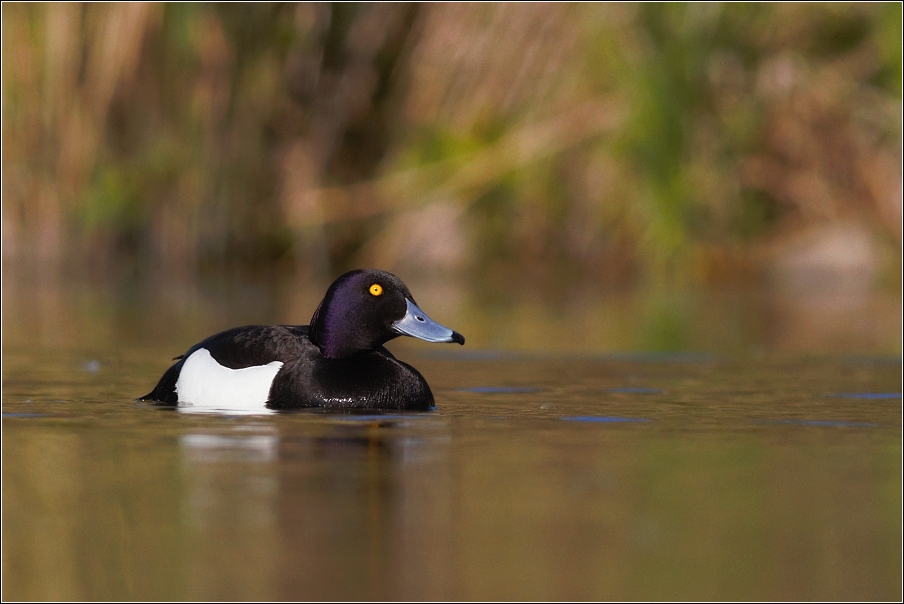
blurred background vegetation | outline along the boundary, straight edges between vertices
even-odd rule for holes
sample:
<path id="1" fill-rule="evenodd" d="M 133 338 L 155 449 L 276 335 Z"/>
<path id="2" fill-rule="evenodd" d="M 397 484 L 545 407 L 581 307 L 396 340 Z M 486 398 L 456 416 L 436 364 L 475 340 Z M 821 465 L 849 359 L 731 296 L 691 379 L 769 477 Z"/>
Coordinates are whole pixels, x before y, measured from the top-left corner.
<path id="1" fill-rule="evenodd" d="M 411 273 L 467 274 L 504 282 L 525 273 L 615 283 L 655 280 L 713 284 L 771 277 L 900 286 L 902 221 L 902 11 L 898 2 L 826 4 L 3 4 L 2 242 L 4 260 L 22 266 L 73 266 L 193 276 L 218 271 L 274 271 L 323 278 L 360 265 Z"/>

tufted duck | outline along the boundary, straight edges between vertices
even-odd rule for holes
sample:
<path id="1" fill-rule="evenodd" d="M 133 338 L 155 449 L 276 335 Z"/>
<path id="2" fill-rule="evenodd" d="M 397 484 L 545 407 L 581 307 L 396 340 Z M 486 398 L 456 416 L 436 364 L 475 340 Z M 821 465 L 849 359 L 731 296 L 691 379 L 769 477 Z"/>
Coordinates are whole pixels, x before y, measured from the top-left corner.
<path id="1" fill-rule="evenodd" d="M 431 342 L 465 342 L 462 335 L 435 322 L 419 309 L 403 282 L 391 273 L 375 270 L 356 270 L 342 275 L 329 287 L 308 326 L 271 326 L 255 325 L 234 328 L 214 335 L 193 346 L 166 371 L 155 388 L 139 400 L 157 401 L 166 405 L 216 410 L 288 409 L 305 407 L 424 410 L 433 408 L 434 399 L 428 384 L 417 370 L 394 357 L 382 344 L 402 334 Z"/>

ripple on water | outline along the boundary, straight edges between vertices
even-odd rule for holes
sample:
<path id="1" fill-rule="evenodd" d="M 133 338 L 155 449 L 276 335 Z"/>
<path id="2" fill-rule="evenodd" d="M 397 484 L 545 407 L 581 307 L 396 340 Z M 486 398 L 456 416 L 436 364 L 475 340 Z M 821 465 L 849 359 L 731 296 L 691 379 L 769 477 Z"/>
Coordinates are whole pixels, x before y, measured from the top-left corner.
<path id="1" fill-rule="evenodd" d="M 902 393 L 891 392 L 885 393 L 859 393 L 854 392 L 850 393 L 832 393 L 826 394 L 827 397 L 834 398 L 860 399 L 869 400 L 877 400 L 898 399 L 902 398 Z"/>
<path id="2" fill-rule="evenodd" d="M 561 420 L 566 421 L 571 421 L 591 423 L 627 423 L 650 422 L 653 420 L 646 418 L 618 417 L 617 416 L 574 416 L 570 417 L 562 417 Z"/>
<path id="3" fill-rule="evenodd" d="M 468 392 L 485 394 L 502 393 L 524 393 L 541 391 L 541 388 L 531 387 L 504 387 L 482 386 L 477 387 L 472 387 L 459 389 L 460 392 Z"/>

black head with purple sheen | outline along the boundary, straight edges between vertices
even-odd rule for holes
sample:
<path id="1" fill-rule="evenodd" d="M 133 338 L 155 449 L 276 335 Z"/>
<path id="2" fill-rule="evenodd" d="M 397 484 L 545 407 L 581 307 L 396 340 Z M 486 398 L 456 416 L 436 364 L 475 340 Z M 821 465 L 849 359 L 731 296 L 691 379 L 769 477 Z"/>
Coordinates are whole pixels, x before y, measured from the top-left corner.
<path id="1" fill-rule="evenodd" d="M 325 296 L 312 317 L 309 332 L 310 341 L 318 346 L 325 358 L 343 358 L 375 350 L 388 341 L 400 335 L 407 335 L 433 342 L 452 342 L 465 343 L 462 335 L 433 321 L 417 307 L 409 290 L 399 278 L 385 271 L 369 269 L 351 271 L 339 277 L 328 289 Z"/>

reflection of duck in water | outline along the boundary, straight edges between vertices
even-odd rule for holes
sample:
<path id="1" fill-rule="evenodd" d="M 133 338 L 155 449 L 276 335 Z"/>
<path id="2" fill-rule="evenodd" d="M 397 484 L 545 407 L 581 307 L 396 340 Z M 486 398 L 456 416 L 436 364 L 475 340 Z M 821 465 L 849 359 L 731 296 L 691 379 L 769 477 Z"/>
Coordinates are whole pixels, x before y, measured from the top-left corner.
<path id="1" fill-rule="evenodd" d="M 375 270 L 357 270 L 342 275 L 329 288 L 311 320 L 310 326 L 249 326 L 234 328 L 212 336 L 193 346 L 164 374 L 155 388 L 141 399 L 182 406 L 205 407 L 213 409 L 285 409 L 307 407 L 423 410 L 432 408 L 434 400 L 429 386 L 417 370 L 395 358 L 382 344 L 400 335 L 408 335 L 431 342 L 465 342 L 462 335 L 433 321 L 418 308 L 405 284 L 391 273 Z"/>

